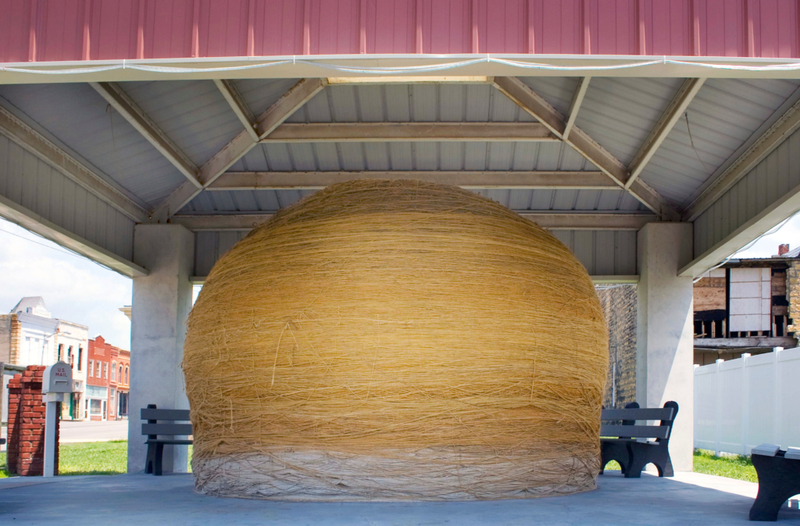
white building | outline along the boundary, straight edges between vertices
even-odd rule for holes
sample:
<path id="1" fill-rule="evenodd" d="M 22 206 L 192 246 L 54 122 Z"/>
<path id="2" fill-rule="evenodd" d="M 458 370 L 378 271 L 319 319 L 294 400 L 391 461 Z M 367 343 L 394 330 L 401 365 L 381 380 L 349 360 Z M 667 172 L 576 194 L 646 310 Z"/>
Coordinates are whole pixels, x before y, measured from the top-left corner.
<path id="1" fill-rule="evenodd" d="M 62 404 L 62 419 L 81 420 L 86 418 L 83 401 L 86 385 L 86 374 L 88 355 L 88 327 L 68 321 L 54 318 L 47 309 L 41 296 L 22 298 L 9 314 L 0 316 L 0 362 L 18 366 L 41 365 L 51 365 L 59 360 L 72 364 L 73 374 L 73 392 L 71 397 Z M 3 415 L 7 415 L 6 399 L 4 386 L 4 399 Z"/>

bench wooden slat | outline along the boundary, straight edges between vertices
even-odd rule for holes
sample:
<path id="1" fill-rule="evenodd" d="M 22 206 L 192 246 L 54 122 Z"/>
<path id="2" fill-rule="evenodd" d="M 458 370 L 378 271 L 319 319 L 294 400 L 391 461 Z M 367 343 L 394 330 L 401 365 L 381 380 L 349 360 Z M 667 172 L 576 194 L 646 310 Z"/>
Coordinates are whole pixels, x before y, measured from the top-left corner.
<path id="1" fill-rule="evenodd" d="M 625 425 L 601 425 L 600 434 L 601 437 L 620 437 L 643 438 L 652 438 L 665 439 L 669 437 L 670 426 L 647 426 Z"/>
<path id="2" fill-rule="evenodd" d="M 184 421 L 190 421 L 190 410 L 176 409 L 167 409 L 145 408 L 141 408 L 141 420 L 161 420 Z"/>
<path id="3" fill-rule="evenodd" d="M 193 440 L 187 439 L 148 439 L 144 444 L 159 444 L 157 443 L 172 445 L 189 445 L 193 444 Z"/>
<path id="4" fill-rule="evenodd" d="M 601 415 L 601 420 L 671 420 L 673 416 L 673 408 L 629 408 L 627 409 L 603 409 Z"/>
<path id="5" fill-rule="evenodd" d="M 142 423 L 142 435 L 192 435 L 192 424 L 152 424 Z"/>

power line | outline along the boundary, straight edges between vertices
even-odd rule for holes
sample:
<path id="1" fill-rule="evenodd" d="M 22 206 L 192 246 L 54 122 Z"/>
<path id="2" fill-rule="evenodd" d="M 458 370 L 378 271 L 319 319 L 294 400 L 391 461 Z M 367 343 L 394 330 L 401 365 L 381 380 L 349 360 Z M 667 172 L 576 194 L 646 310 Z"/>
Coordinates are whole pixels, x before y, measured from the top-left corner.
<path id="1" fill-rule="evenodd" d="M 60 248 L 53 247 L 35 240 L 28 238 L 10 231 L 0 228 L 0 232 L 4 232 L 19 238 L 52 250 L 83 259 L 86 259 L 81 256 L 75 253 L 60 249 Z"/>
<path id="2" fill-rule="evenodd" d="M 33 239 L 31 239 L 13 232 L 0 228 L 0 232 L 3 232 L 27 241 L 41 246 L 61 253 L 75 257 L 84 261 L 89 261 L 104 269 L 114 272 L 114 270 L 109 267 L 91 259 L 85 257 L 75 252 L 61 248 L 57 248 Z"/>

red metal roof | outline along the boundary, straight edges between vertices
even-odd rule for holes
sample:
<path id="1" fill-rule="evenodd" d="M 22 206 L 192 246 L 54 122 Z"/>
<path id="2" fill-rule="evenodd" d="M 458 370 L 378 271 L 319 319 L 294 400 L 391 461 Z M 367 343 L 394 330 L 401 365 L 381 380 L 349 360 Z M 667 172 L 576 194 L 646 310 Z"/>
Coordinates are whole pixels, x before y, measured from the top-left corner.
<path id="1" fill-rule="evenodd" d="M 800 56 L 797 0 L 58 0 L 0 0 L 0 62 L 11 62 L 295 55 L 371 54 L 435 54 L 502 53 L 706 56 L 784 58 Z"/>

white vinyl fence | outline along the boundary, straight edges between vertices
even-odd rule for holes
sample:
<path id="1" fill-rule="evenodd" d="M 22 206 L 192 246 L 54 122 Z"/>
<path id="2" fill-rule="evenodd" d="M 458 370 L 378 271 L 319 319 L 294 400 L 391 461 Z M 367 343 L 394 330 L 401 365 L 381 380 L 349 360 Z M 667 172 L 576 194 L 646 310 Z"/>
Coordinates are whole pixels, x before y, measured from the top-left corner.
<path id="1" fill-rule="evenodd" d="M 721 452 L 749 455 L 752 448 L 764 443 L 780 445 L 784 449 L 788 447 L 800 447 L 800 348 L 795 348 L 731 360 L 694 368 L 694 446 L 699 448 Z"/>

